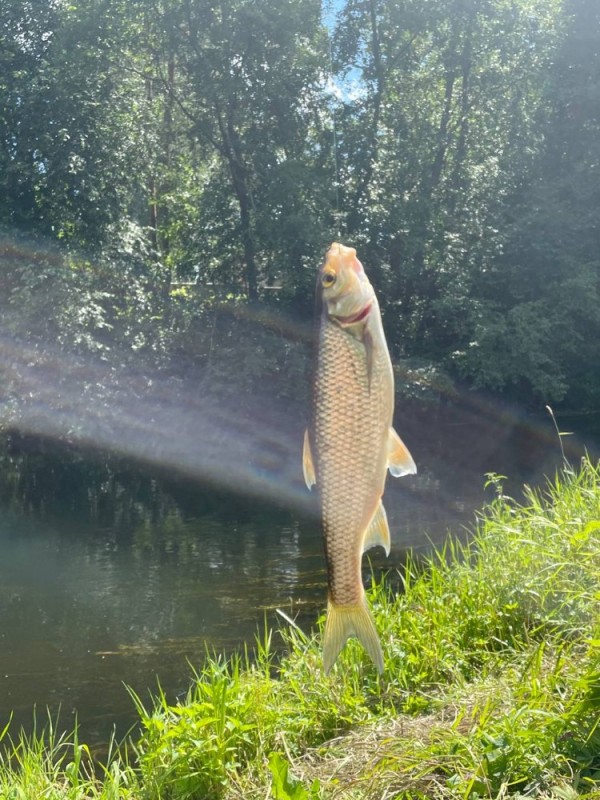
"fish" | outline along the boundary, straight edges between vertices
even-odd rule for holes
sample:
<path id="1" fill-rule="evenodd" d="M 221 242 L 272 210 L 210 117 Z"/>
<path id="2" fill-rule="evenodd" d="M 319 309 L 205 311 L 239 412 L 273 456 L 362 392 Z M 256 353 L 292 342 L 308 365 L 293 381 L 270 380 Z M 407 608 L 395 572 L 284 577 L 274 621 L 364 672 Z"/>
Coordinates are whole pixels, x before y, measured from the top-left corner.
<path id="1" fill-rule="evenodd" d="M 317 275 L 315 323 L 315 362 L 311 419 L 304 436 L 302 465 L 305 482 L 309 489 L 316 485 L 322 526 L 328 585 L 327 609 L 323 640 L 323 667 L 327 675 L 348 639 L 355 635 L 366 650 L 381 675 L 383 671 L 383 654 L 378 634 L 367 601 L 361 574 L 362 554 L 378 544 L 390 553 L 390 532 L 382 499 L 387 471 L 396 476 L 416 473 L 416 465 L 408 449 L 392 427 L 394 407 L 394 377 L 377 298 L 354 248 L 333 242 Z"/>

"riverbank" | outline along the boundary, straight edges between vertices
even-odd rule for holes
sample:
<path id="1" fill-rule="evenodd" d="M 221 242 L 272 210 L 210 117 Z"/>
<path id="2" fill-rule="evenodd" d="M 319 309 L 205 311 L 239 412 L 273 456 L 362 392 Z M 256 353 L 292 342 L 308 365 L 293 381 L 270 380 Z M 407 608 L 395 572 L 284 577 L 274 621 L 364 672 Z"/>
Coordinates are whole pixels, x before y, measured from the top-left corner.
<path id="1" fill-rule="evenodd" d="M 352 642 L 329 677 L 322 675 L 320 642 L 282 620 L 281 630 L 264 633 L 254 655 L 241 655 L 227 661 L 212 657 L 195 677 L 187 697 L 175 705 L 159 694 L 152 709 L 136 698 L 143 732 L 128 749 L 115 747 L 106 767 L 95 770 L 86 744 L 58 739 L 47 733 L 11 744 L 4 733 L 5 754 L 0 767 L 0 797 L 22 798 L 176 800 L 203 798 L 328 798 L 436 797 L 443 798 L 527 796 L 563 798 L 595 796 L 600 788 L 600 629 L 597 622 L 600 599 L 600 468 L 585 460 L 578 471 L 567 470 L 542 493 L 529 492 L 521 505 L 504 496 L 500 479 L 492 479 L 497 497 L 481 514 L 476 535 L 467 545 L 452 541 L 426 562 L 406 567 L 403 594 L 393 594 L 385 582 L 372 587 L 370 596 L 386 657 L 384 677 L 379 678 L 358 645 Z M 277 662 L 272 644 L 281 635 L 287 644 L 287 656 Z"/>

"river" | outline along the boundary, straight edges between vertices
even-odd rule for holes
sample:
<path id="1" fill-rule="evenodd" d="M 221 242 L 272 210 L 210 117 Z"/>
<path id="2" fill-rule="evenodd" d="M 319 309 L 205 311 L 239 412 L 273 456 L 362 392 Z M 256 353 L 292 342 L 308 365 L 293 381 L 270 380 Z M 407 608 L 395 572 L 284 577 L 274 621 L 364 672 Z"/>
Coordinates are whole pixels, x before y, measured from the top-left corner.
<path id="1" fill-rule="evenodd" d="M 137 720 L 127 685 L 147 700 L 159 681 L 170 700 L 185 694 L 193 665 L 200 667 L 207 651 L 228 652 L 251 643 L 262 626 L 282 624 L 274 609 L 280 608 L 309 630 L 324 606 L 326 584 L 319 527 L 310 498 L 302 484 L 300 464 L 301 431 L 299 427 L 285 433 L 287 443 L 280 453 L 271 443 L 254 457 L 252 480 L 236 489 L 227 481 L 215 481 L 153 461 L 137 459 L 89 447 L 67 447 L 36 436 L 10 436 L 0 457 L 0 730 L 12 712 L 11 730 L 31 730 L 34 714 L 45 719 L 47 707 L 60 730 L 79 725 L 81 739 L 102 750 L 114 728 L 121 738 Z M 524 480 L 537 485 L 562 462 L 558 438 L 549 418 L 534 418 L 472 399 L 449 412 L 435 406 L 413 409 L 406 439 L 419 466 L 419 475 L 388 483 L 385 500 L 392 533 L 391 558 L 373 550 L 373 569 L 401 567 L 408 549 L 422 552 L 443 541 L 449 531 L 465 537 L 486 495 L 484 472 L 492 471 L 511 476 L 507 486 L 516 494 Z M 596 418 L 559 421 L 562 426 L 577 422 L 579 437 L 564 438 L 569 459 L 576 461 L 586 447 L 597 454 L 599 438 Z M 288 471 L 285 488 L 278 498 L 277 481 Z M 271 489 L 261 493 L 261 481 Z"/>

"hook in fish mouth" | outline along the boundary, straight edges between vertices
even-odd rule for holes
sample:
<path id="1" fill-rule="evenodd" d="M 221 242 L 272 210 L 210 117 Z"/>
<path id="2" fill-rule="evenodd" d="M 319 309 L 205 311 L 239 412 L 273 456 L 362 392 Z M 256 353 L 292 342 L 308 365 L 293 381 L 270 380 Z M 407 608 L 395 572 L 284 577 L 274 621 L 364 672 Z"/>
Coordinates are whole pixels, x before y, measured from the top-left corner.
<path id="1" fill-rule="evenodd" d="M 355 314 L 347 316 L 338 316 L 332 315 L 337 322 L 342 325 L 349 325 L 363 320 L 367 317 L 370 312 L 372 307 L 372 303 L 368 303 L 363 309 Z"/>

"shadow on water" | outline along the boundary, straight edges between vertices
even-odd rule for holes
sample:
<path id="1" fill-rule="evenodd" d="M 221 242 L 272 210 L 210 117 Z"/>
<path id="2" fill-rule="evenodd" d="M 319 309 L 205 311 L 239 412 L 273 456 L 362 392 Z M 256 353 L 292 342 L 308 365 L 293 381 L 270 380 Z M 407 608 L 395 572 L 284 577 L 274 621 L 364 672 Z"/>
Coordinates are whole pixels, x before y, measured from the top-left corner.
<path id="1" fill-rule="evenodd" d="M 242 492 L 223 490 L 194 478 L 117 456 L 13 433 L 0 453 L 0 729 L 12 709 L 14 727 L 31 728 L 34 707 L 60 712 L 59 727 L 71 728 L 77 715 L 82 740 L 105 745 L 114 726 L 121 737 L 136 719 L 124 683 L 146 698 L 159 679 L 171 699 L 185 692 L 190 676 L 189 662 L 199 665 L 207 651 L 227 652 L 251 642 L 264 622 L 277 627 L 276 607 L 283 608 L 307 629 L 313 625 L 324 602 L 326 585 L 319 526 L 309 501 L 304 508 L 279 506 Z M 441 542 L 450 529 L 462 535 L 484 500 L 484 473 L 491 471 L 511 476 L 510 489 L 516 493 L 523 482 L 537 483 L 560 466 L 560 453 L 551 420 L 533 420 L 499 408 L 483 407 L 475 397 L 457 407 L 409 405 L 399 427 L 419 463 L 420 475 L 387 483 L 386 502 L 393 540 L 392 556 L 387 560 L 374 551 L 374 570 L 401 566 L 408 549 L 421 551 Z M 575 460 L 599 438 L 594 431 L 568 441 L 568 456 Z M 264 451 L 258 456 L 264 469 L 274 469 Z M 290 434 L 300 444 L 301 428 Z"/>

